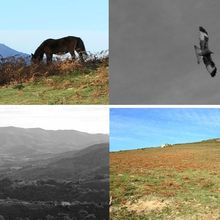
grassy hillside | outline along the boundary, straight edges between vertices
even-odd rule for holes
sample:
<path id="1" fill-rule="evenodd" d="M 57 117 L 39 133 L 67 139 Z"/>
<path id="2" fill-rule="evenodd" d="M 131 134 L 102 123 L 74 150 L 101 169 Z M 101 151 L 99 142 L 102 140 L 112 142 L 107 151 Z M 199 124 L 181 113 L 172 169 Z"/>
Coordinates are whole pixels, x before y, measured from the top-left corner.
<path id="1" fill-rule="evenodd" d="M 220 140 L 216 139 L 196 143 L 175 145 L 171 147 L 163 148 L 149 148 L 137 150 L 118 152 L 110 154 L 110 193 L 113 199 L 111 210 L 111 220 L 127 219 L 129 220 L 158 219 L 220 219 L 220 210 L 219 206 L 220 202 L 220 176 L 219 172 L 220 166 Z"/>
<path id="2" fill-rule="evenodd" d="M 58 60 L 53 62 L 50 66 L 43 63 L 39 65 L 26 65 L 23 60 L 6 60 L 0 64 L 0 70 L 1 74 L 0 79 L 0 104 L 108 104 L 108 57 L 97 58 L 92 56 L 89 60 L 82 64 L 70 60 L 62 61 Z"/>

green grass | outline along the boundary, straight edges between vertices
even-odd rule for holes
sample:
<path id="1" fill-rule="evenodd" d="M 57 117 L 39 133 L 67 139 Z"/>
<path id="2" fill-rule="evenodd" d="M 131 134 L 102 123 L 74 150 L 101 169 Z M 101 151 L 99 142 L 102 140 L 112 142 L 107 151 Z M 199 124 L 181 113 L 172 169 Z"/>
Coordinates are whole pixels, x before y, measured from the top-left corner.
<path id="1" fill-rule="evenodd" d="M 97 69 L 92 70 L 88 69 L 83 72 L 75 71 L 62 75 L 56 76 L 40 77 L 31 82 L 22 83 L 23 88 L 19 88 L 19 86 L 11 85 L 4 86 L 0 87 L 0 104 L 108 104 L 108 68 L 103 66 Z"/>
<path id="2" fill-rule="evenodd" d="M 220 173 L 218 172 L 220 167 L 219 158 L 220 143 L 215 141 L 211 142 L 204 143 L 177 145 L 169 149 L 149 149 L 126 152 L 114 153 L 110 153 L 110 193 L 113 198 L 113 204 L 111 208 L 111 220 L 125 219 L 129 220 L 156 219 L 208 219 L 220 219 Z M 141 210 L 143 203 L 148 205 Z M 156 157 L 155 164 L 150 164 L 153 160 Z M 137 203 L 139 208 L 133 209 Z"/>

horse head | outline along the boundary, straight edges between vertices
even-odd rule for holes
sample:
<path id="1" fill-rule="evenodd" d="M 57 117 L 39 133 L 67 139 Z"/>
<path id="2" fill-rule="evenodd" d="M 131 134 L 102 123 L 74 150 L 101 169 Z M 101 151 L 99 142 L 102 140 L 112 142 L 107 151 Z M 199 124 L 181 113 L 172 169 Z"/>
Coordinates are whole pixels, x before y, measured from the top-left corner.
<path id="1" fill-rule="evenodd" d="M 39 56 L 38 58 L 35 54 L 31 54 L 31 62 L 35 64 L 39 63 L 40 61 Z"/>

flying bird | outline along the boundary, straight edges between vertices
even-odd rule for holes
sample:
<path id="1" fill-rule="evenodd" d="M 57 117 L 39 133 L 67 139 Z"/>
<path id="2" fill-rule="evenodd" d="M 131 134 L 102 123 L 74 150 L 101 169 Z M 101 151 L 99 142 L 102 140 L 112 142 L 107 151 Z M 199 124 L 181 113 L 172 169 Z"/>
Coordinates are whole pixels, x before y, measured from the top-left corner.
<path id="1" fill-rule="evenodd" d="M 213 54 L 213 52 L 209 50 L 208 44 L 209 38 L 208 33 L 204 28 L 200 26 L 199 28 L 200 34 L 199 41 L 200 39 L 200 48 L 195 45 L 194 46 L 195 51 L 197 59 L 197 63 L 200 64 L 201 59 L 201 57 L 205 65 L 208 72 L 210 73 L 211 77 L 214 77 L 216 75 L 217 69 L 214 62 L 213 61 L 211 57 L 211 54 Z"/>

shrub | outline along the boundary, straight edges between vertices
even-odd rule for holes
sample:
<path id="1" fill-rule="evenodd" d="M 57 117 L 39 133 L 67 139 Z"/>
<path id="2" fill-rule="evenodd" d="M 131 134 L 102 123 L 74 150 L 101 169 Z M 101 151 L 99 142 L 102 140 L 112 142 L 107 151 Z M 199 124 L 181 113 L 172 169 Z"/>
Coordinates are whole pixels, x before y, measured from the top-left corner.
<path id="1" fill-rule="evenodd" d="M 46 63 L 42 62 L 38 64 L 29 64 L 25 58 L 8 57 L 10 58 L 0 58 L 0 85 L 16 84 L 15 85 L 30 81 L 36 81 L 40 77 L 45 77 L 53 75 L 60 75 L 67 74 L 74 71 L 81 73 L 83 73 L 91 69 L 97 68 L 101 65 L 108 66 L 108 62 L 109 60 L 108 56 L 108 52 L 104 51 L 96 54 L 90 54 L 87 59 L 84 63 L 82 63 L 68 59 L 64 60 L 58 58 L 50 64 L 48 66 Z"/>

